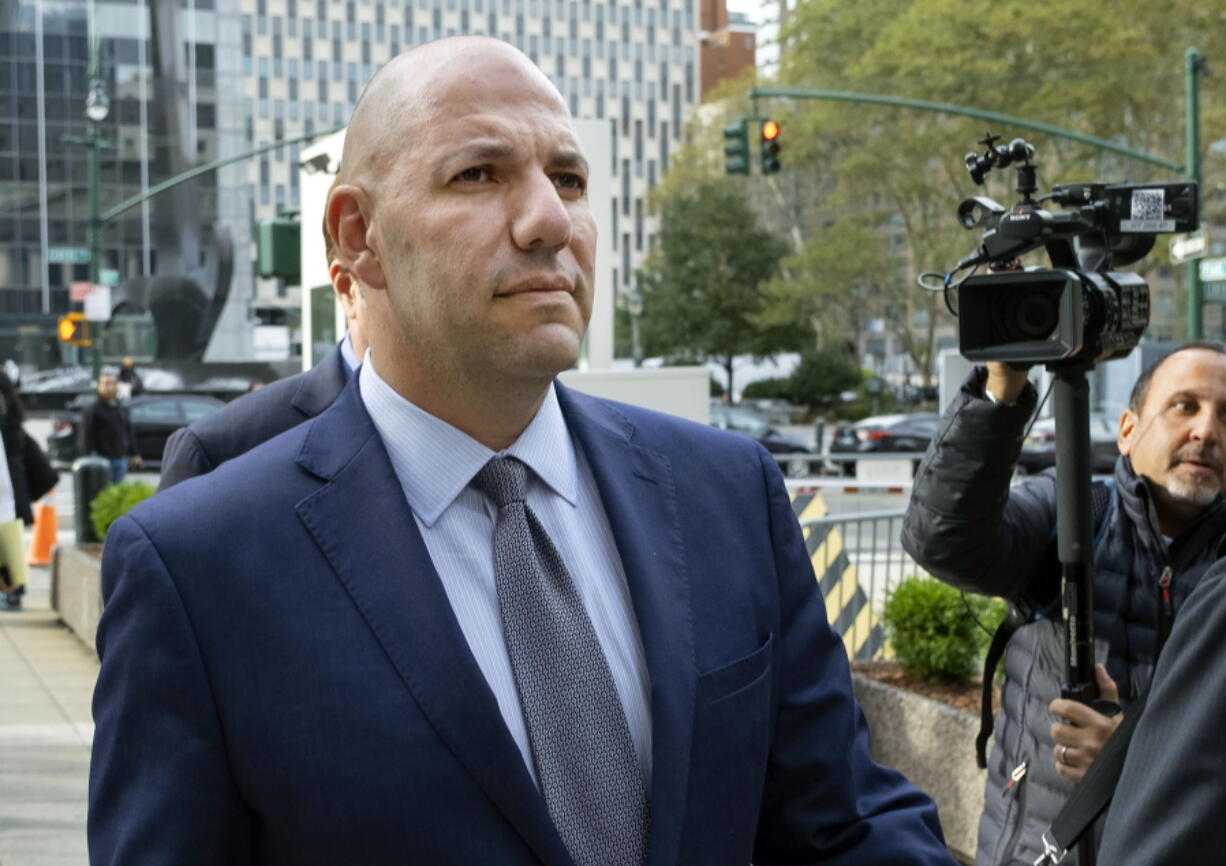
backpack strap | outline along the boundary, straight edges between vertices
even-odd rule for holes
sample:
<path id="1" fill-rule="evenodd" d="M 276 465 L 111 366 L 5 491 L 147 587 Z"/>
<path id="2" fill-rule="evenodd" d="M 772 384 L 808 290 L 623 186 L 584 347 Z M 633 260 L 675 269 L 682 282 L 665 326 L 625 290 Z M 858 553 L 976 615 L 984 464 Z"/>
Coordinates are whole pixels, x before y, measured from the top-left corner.
<path id="1" fill-rule="evenodd" d="M 976 739 L 976 760 L 980 770 L 987 767 L 987 743 L 995 729 L 992 704 L 995 673 L 1008 642 L 1023 625 L 1051 616 L 1059 605 L 1059 595 L 1054 598 L 1038 600 L 1024 596 L 1010 601 L 1008 612 L 994 634 L 985 657 L 981 693 L 981 710 L 980 729 Z M 1091 511 L 1095 529 L 1092 550 L 1096 550 L 1106 533 L 1115 507 L 1114 485 L 1111 480 L 1093 482 L 1091 489 Z M 1057 530 L 1053 527 L 1040 571 L 1058 574 L 1060 566 L 1055 551 Z"/>

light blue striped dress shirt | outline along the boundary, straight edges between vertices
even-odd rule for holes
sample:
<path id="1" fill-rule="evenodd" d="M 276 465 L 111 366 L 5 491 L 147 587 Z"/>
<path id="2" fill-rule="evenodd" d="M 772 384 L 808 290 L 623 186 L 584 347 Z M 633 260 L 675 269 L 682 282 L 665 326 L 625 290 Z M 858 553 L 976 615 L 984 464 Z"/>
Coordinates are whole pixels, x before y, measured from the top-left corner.
<path id="1" fill-rule="evenodd" d="M 534 780 L 536 776 L 527 733 L 501 625 L 493 567 L 493 531 L 497 508 L 469 483 L 495 453 L 463 432 L 405 400 L 379 377 L 368 352 L 359 374 L 360 395 L 385 447 L 465 639 L 497 702 L 500 712 Z M 648 789 L 651 777 L 651 739 L 649 675 L 623 567 L 592 473 L 567 428 L 552 386 L 542 407 L 515 443 L 500 454 L 516 457 L 530 467 L 527 501 L 554 542 L 576 585 L 611 670 Z"/>

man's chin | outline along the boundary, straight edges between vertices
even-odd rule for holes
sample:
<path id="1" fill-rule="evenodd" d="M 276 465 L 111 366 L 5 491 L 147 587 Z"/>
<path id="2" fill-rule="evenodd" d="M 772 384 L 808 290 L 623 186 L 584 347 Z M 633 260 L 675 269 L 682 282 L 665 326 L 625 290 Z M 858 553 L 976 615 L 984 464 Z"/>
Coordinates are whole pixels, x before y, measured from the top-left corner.
<path id="1" fill-rule="evenodd" d="M 1166 490 L 1171 499 L 1178 502 L 1199 507 L 1205 507 L 1211 504 L 1222 491 L 1222 481 L 1216 478 L 1193 479 L 1176 475 L 1168 479 Z"/>
<path id="2" fill-rule="evenodd" d="M 533 333 L 508 360 L 509 365 L 525 375 L 552 378 L 563 371 L 573 368 L 579 359 L 582 337 L 572 327 L 558 323 L 538 327 Z"/>

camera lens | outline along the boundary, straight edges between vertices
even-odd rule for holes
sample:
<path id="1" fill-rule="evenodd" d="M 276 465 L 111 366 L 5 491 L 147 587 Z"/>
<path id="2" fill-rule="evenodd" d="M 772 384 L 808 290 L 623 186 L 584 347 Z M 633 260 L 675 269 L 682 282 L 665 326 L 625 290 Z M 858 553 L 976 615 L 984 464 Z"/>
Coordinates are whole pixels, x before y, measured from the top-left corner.
<path id="1" fill-rule="evenodd" d="M 1059 326 L 1059 304 L 1060 290 L 1045 287 L 1012 293 L 1003 304 L 1001 323 L 1008 342 L 1016 342 L 1047 339 Z"/>

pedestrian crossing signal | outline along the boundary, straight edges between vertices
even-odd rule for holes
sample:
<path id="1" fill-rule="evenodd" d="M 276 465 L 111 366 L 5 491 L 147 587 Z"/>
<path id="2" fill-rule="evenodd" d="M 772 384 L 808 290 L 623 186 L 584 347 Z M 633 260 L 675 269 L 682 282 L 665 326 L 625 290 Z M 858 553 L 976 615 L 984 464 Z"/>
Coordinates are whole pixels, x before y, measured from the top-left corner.
<path id="1" fill-rule="evenodd" d="M 60 317 L 58 321 L 57 332 L 60 341 L 71 345 L 82 346 L 92 346 L 89 334 L 89 325 L 83 313 L 75 312 Z"/>

